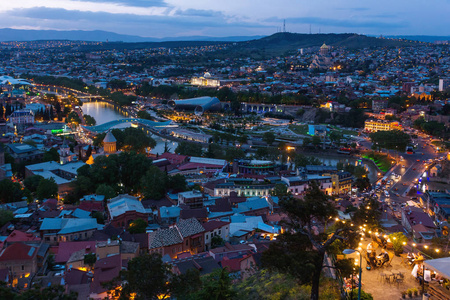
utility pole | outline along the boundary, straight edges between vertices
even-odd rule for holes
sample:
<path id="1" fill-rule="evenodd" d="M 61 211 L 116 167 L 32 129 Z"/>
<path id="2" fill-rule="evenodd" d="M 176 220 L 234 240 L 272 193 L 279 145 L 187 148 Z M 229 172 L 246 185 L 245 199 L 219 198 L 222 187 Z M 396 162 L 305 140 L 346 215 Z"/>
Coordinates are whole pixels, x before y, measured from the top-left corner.
<path id="1" fill-rule="evenodd" d="M 286 30 L 285 23 L 285 18 L 283 21 L 283 31 L 285 34 Z"/>

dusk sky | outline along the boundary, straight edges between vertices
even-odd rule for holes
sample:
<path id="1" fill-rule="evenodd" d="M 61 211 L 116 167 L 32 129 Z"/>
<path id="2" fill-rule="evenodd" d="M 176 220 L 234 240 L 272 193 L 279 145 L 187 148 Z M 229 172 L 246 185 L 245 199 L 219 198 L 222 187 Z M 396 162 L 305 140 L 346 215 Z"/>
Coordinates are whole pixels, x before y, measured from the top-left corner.
<path id="1" fill-rule="evenodd" d="M 448 15 L 450 11 L 450 0 L 274 0 L 188 0 L 12 0 L 1 0 L 0 11 L 0 28 L 72 30 L 105 30 L 123 34 L 138 35 L 146 37 L 169 37 L 202 35 L 206 36 L 267 35 L 274 33 L 282 27 L 283 19 L 286 19 L 286 30 L 291 32 L 308 33 L 311 25 L 312 32 L 333 33 L 350 32 L 379 35 L 450 35 L 450 21 Z"/>

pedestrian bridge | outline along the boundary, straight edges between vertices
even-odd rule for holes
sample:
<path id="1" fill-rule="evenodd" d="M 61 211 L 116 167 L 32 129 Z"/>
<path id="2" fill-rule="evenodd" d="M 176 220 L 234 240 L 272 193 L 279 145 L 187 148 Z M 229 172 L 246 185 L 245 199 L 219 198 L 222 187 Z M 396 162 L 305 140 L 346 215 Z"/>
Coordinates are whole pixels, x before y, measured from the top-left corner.
<path id="1" fill-rule="evenodd" d="M 107 131 L 113 127 L 123 123 L 138 123 L 145 126 L 156 128 L 160 128 L 169 126 L 172 122 L 173 121 L 160 122 L 156 122 L 144 119 L 134 118 L 128 118 L 124 119 L 121 119 L 108 122 L 100 125 L 90 126 L 81 126 L 85 129 L 91 132 L 96 133 L 101 133 Z"/>

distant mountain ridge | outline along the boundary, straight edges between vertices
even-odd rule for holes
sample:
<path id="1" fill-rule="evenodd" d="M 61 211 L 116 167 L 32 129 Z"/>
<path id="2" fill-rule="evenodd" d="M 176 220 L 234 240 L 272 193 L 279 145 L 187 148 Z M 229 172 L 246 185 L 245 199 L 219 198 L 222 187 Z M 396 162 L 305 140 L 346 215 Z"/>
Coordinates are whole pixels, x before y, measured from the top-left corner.
<path id="1" fill-rule="evenodd" d="M 176 41 L 215 41 L 238 42 L 261 38 L 265 36 L 239 36 L 219 37 L 197 36 L 176 37 L 154 38 L 120 34 L 112 32 L 97 30 L 90 31 L 76 30 L 67 31 L 49 30 L 28 30 L 18 29 L 4 28 L 0 30 L 0 41 L 26 41 L 49 40 L 61 40 L 84 41 L 93 41 L 104 42 L 108 41 L 113 42 L 127 42 L 131 43 L 136 42 L 153 42 Z"/>
<path id="2" fill-rule="evenodd" d="M 438 36 L 418 35 L 400 35 L 398 36 L 386 36 L 389 38 L 405 39 L 417 41 L 426 42 L 432 43 L 436 41 L 448 41 L 450 40 L 450 36 Z"/>

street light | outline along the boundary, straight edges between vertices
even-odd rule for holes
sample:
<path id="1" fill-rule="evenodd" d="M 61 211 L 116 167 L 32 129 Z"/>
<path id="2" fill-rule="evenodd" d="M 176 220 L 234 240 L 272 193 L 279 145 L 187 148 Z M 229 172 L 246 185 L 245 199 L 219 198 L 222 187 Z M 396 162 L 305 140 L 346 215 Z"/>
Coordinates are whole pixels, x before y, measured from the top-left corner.
<path id="1" fill-rule="evenodd" d="M 360 261 L 359 259 L 360 264 L 359 269 L 359 275 L 358 292 L 358 300 L 362 299 L 361 298 L 361 287 L 362 277 L 361 279 L 362 274 L 362 270 L 361 266 L 362 262 L 362 255 L 360 251 L 353 249 L 345 249 L 344 248 L 343 253 L 347 255 L 352 254 L 356 252 L 358 252 L 360 256 Z"/>

